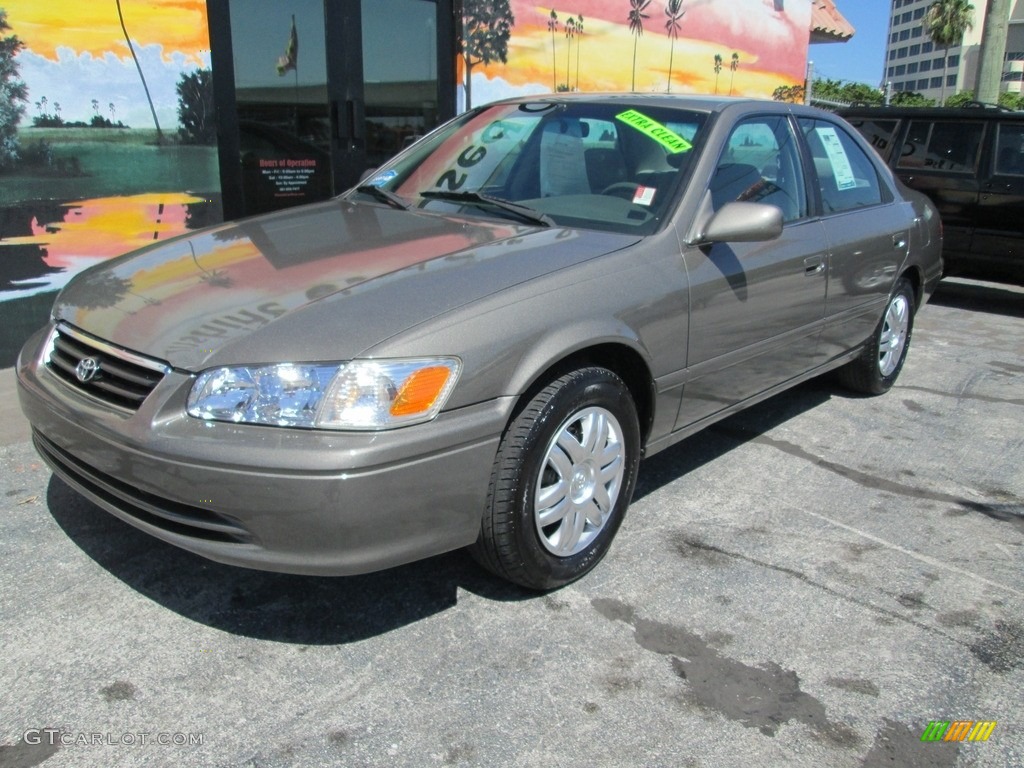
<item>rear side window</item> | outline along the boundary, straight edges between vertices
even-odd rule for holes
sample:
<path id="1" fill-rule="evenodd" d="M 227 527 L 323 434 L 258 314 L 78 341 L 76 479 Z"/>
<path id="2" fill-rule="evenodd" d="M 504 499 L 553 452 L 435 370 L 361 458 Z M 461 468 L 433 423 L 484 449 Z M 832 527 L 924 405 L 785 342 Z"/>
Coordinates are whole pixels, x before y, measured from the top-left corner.
<path id="1" fill-rule="evenodd" d="M 896 119 L 860 118 L 851 118 L 847 119 L 861 134 L 883 159 L 888 157 L 898 123 Z"/>
<path id="2" fill-rule="evenodd" d="M 878 204 L 887 198 L 880 183 L 876 169 L 868 155 L 841 126 L 827 121 L 803 118 L 800 122 L 814 162 L 814 170 L 821 194 L 824 213 L 835 213 Z"/>
<path id="3" fill-rule="evenodd" d="M 972 174 L 976 171 L 984 127 L 981 122 L 911 120 L 906 139 L 897 168 L 912 170 L 933 170 L 954 173 Z"/>
<path id="4" fill-rule="evenodd" d="M 995 161 L 995 173 L 1001 175 L 1013 175 L 1024 176 L 1024 123 L 1000 123 L 998 127 L 997 146 Z"/>

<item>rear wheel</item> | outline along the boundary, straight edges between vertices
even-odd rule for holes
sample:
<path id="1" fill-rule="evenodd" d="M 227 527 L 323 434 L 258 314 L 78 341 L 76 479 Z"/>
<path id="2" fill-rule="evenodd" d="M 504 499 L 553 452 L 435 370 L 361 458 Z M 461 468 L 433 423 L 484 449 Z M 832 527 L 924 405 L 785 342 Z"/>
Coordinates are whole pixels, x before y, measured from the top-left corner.
<path id="1" fill-rule="evenodd" d="M 912 335 L 915 301 L 913 286 L 906 278 L 900 278 L 895 285 L 878 326 L 872 338 L 860 356 L 839 370 L 841 382 L 853 390 L 870 394 L 881 394 L 889 390 L 895 382 L 904 364 Z"/>
<path id="2" fill-rule="evenodd" d="M 541 390 L 514 419 L 504 435 L 497 454 L 480 535 L 471 551 L 478 562 L 494 573 L 522 586 L 540 590 L 555 589 L 579 578 L 591 570 L 606 553 L 627 509 L 634 488 L 640 452 L 638 419 L 634 402 L 622 379 L 607 369 L 590 366 L 559 377 Z"/>

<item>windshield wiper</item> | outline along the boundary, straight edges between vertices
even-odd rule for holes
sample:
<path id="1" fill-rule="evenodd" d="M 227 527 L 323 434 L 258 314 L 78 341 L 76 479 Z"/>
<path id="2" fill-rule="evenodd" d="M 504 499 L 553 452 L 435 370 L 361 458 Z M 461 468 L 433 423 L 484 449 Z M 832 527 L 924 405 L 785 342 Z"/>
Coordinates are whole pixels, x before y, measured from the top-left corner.
<path id="1" fill-rule="evenodd" d="M 483 193 L 471 191 L 429 190 L 420 193 L 421 197 L 429 199 L 438 199 L 446 201 L 467 203 L 473 205 L 494 207 L 513 214 L 524 220 L 547 227 L 556 225 L 554 221 L 547 215 L 529 207 Z"/>
<path id="2" fill-rule="evenodd" d="M 356 191 L 370 196 L 379 201 L 403 210 L 410 210 L 411 204 L 404 198 L 384 188 L 368 184 L 356 186 Z"/>

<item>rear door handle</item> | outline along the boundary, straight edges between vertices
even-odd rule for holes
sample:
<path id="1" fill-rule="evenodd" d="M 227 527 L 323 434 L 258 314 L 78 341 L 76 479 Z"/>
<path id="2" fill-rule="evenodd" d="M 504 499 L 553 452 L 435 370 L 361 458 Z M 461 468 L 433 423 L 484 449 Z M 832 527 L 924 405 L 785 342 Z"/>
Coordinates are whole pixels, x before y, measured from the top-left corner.
<path id="1" fill-rule="evenodd" d="M 804 259 L 804 275 L 811 276 L 819 274 L 823 272 L 825 268 L 824 256 L 812 256 Z"/>
<path id="2" fill-rule="evenodd" d="M 901 250 L 905 249 L 907 244 L 906 239 L 903 235 L 899 234 L 893 236 L 893 244 L 896 249 Z"/>

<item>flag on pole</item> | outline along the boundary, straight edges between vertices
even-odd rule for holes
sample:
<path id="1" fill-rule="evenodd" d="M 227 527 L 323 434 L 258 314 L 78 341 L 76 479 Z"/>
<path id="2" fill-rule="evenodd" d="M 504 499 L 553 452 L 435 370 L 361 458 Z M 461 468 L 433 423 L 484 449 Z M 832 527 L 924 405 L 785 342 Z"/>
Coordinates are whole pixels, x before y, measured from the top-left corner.
<path id="1" fill-rule="evenodd" d="M 276 68 L 280 77 L 290 70 L 297 70 L 298 41 L 297 32 L 294 13 L 293 13 L 290 35 L 286 46 L 285 55 L 278 57 Z"/>

